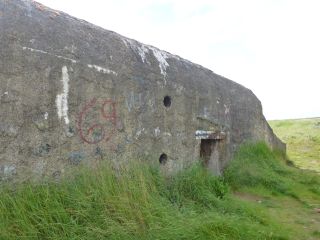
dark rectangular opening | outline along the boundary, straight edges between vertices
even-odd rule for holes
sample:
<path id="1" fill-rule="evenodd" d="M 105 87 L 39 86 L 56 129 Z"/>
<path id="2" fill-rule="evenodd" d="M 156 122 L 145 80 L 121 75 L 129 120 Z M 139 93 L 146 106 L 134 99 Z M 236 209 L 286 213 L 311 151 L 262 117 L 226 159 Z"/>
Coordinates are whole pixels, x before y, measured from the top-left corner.
<path id="1" fill-rule="evenodd" d="M 216 175 L 220 175 L 221 173 L 221 165 L 220 161 L 221 155 L 221 141 L 216 139 L 201 139 L 200 152 L 200 156 L 203 162 L 203 166 Z"/>
<path id="2" fill-rule="evenodd" d="M 216 140 L 210 139 L 201 139 L 200 152 L 200 158 L 202 159 L 204 167 L 208 167 L 209 163 L 212 153 Z"/>

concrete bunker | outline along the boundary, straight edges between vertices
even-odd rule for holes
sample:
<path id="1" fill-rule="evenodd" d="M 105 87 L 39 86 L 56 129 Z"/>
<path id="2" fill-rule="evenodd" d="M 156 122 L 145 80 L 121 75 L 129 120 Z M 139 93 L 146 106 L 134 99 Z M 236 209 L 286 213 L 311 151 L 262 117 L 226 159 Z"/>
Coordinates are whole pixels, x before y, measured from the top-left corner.
<path id="1" fill-rule="evenodd" d="M 156 154 L 155 159 L 162 165 L 165 173 L 172 174 L 199 161 L 200 156 L 204 159 L 204 165 L 215 174 L 220 174 L 239 146 L 245 142 L 265 141 L 270 147 L 285 151 L 285 146 L 273 133 L 263 115 L 261 103 L 250 90 L 199 65 L 155 47 L 141 43 L 75 18 L 63 13 L 46 8 L 31 0 L 0 0 L 0 87 L 0 179 L 23 178 L 32 175 L 42 178 L 46 176 L 58 176 L 70 165 L 87 164 L 109 159 L 115 162 Z"/>

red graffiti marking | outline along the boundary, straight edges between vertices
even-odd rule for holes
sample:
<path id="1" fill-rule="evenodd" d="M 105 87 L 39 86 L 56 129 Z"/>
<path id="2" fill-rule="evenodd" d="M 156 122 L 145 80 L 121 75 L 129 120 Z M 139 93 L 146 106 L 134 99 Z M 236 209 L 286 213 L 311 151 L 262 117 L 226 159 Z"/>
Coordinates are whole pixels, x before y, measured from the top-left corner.
<path id="1" fill-rule="evenodd" d="M 94 98 L 87 103 L 86 103 L 79 115 L 78 122 L 78 129 L 80 137 L 83 141 L 89 144 L 96 144 L 104 140 L 109 141 L 114 133 L 116 128 L 117 118 L 116 107 L 116 103 L 110 99 L 104 100 Z"/>

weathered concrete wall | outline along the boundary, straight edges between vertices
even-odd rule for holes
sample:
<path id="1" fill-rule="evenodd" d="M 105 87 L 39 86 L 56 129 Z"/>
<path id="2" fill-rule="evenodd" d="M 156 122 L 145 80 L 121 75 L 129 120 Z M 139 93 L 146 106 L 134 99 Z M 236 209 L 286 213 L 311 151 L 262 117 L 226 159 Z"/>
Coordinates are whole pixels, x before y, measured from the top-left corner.
<path id="1" fill-rule="evenodd" d="M 207 166 L 215 173 L 219 174 L 238 146 L 243 142 L 264 140 L 273 148 L 285 149 L 285 145 L 273 134 L 262 113 L 261 104 L 251 91 L 236 83 L 215 74 L 211 71 L 174 55 L 105 30 L 61 12 L 54 11 L 32 1 L 24 0 L 0 0 L 0 179 L 7 179 L 11 177 L 59 175 L 67 165 L 75 165 L 100 159 L 128 159 L 143 155 L 149 155 L 157 158 L 164 153 L 160 163 L 165 171 L 173 172 L 199 159 L 201 150 L 204 155 L 211 150 L 211 155 L 207 157 Z M 211 148 L 206 150 L 204 143 L 206 137 L 212 140 Z M 167 107 L 163 105 L 165 96 L 169 96 L 166 100 Z"/>

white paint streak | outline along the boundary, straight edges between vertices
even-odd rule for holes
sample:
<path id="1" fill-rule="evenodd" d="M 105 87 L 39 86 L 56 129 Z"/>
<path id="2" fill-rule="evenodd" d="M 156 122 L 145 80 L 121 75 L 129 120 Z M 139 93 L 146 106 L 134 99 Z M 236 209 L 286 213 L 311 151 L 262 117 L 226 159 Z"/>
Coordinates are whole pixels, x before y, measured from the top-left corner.
<path id="1" fill-rule="evenodd" d="M 76 63 L 79 62 L 73 59 L 58 55 L 53 54 L 45 51 L 43 50 L 35 49 L 27 47 L 22 47 L 23 50 L 27 50 L 29 51 L 47 55 L 52 56 L 69 61 L 71 61 L 72 63 Z M 90 68 L 102 73 L 108 74 L 112 74 L 116 76 L 118 75 L 117 72 L 114 71 L 106 68 L 104 68 L 100 66 L 88 64 L 87 66 Z"/>
<path id="2" fill-rule="evenodd" d="M 5 93 L 4 91 L 4 93 L 0 95 L 0 100 L 3 96 L 7 96 L 8 94 L 7 90 Z"/>
<path id="3" fill-rule="evenodd" d="M 195 135 L 197 140 L 198 139 L 205 139 L 220 140 L 225 139 L 226 135 L 226 133 L 221 131 L 210 131 L 200 130 L 196 130 Z"/>
<path id="4" fill-rule="evenodd" d="M 146 57 L 146 55 L 149 51 L 148 46 L 140 43 L 136 41 L 129 39 L 123 39 L 121 40 L 125 43 L 126 47 L 130 47 L 135 53 L 139 54 L 143 63 L 145 63 L 150 64 Z"/>
<path id="5" fill-rule="evenodd" d="M 208 136 L 212 134 L 215 132 L 211 131 L 197 130 L 196 131 L 195 133 L 196 139 L 207 139 L 210 137 Z"/>
<path id="6" fill-rule="evenodd" d="M 127 41 L 130 40 L 122 37 L 121 38 L 122 41 L 128 49 L 128 46 L 129 48 L 128 43 Z"/>
<path id="7" fill-rule="evenodd" d="M 179 57 L 166 52 L 158 49 L 152 46 L 146 45 L 130 39 L 122 38 L 121 39 L 127 48 L 131 48 L 135 53 L 139 54 L 143 63 L 147 63 L 150 64 L 150 63 L 147 59 L 146 54 L 150 52 L 148 51 L 151 50 L 152 51 L 154 56 L 157 60 L 159 62 L 159 66 L 161 74 L 166 78 L 167 73 L 166 72 L 167 67 L 169 67 L 169 63 L 165 59 L 172 58 L 180 61 L 189 62 Z"/>
<path id="8" fill-rule="evenodd" d="M 155 130 L 154 128 L 154 134 L 157 138 L 160 134 L 160 129 L 158 126 Z"/>
<path id="9" fill-rule="evenodd" d="M 150 46 L 149 48 L 153 51 L 154 57 L 158 60 L 159 64 L 159 66 L 161 73 L 165 78 L 166 76 L 166 70 L 169 65 L 166 59 L 169 58 L 168 54 L 165 52 Z"/>
<path id="10" fill-rule="evenodd" d="M 109 69 L 104 68 L 100 66 L 88 64 L 87 66 L 90 68 L 94 69 L 99 72 L 107 74 L 112 74 L 116 76 L 118 75 L 116 72 Z"/>
<path id="11" fill-rule="evenodd" d="M 167 137 L 171 137 L 172 135 L 172 134 L 168 132 L 164 132 L 163 135 Z"/>
<path id="12" fill-rule="evenodd" d="M 145 45 L 141 45 L 141 46 L 137 48 L 139 54 L 143 62 L 146 62 L 150 64 L 147 60 L 146 58 L 146 54 L 150 51 L 149 50 Z"/>
<path id="13" fill-rule="evenodd" d="M 142 130 L 138 130 L 136 134 L 136 138 L 137 138 L 142 134 Z"/>
<path id="14" fill-rule="evenodd" d="M 22 47 L 23 50 L 27 50 L 33 52 L 44 54 L 56 57 L 62 59 L 69 61 L 71 61 L 73 63 L 77 63 L 77 61 L 73 59 L 58 55 L 53 54 L 42 50 L 30 48 L 28 47 Z"/>
<path id="15" fill-rule="evenodd" d="M 36 52 L 46 54 L 50 54 L 47 52 L 42 50 L 30 48 L 28 47 L 23 47 L 23 50 L 28 50 L 32 52 Z"/>
<path id="16" fill-rule="evenodd" d="M 225 104 L 224 103 L 225 111 L 225 115 L 226 115 L 230 112 L 230 108 Z"/>
<path id="17" fill-rule="evenodd" d="M 68 125 L 70 121 L 69 122 L 68 113 L 68 102 L 69 84 L 69 79 L 68 70 L 66 66 L 63 66 L 62 69 L 62 77 L 61 81 L 63 85 L 63 91 L 62 93 L 57 95 L 56 97 L 56 101 L 57 111 L 59 119 L 63 118 L 66 124 Z"/>

